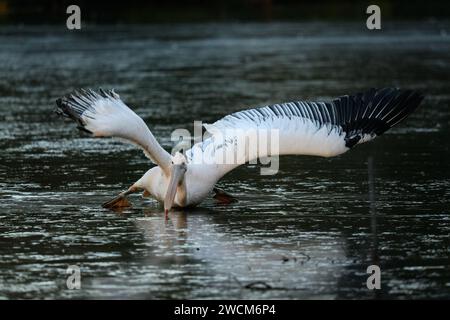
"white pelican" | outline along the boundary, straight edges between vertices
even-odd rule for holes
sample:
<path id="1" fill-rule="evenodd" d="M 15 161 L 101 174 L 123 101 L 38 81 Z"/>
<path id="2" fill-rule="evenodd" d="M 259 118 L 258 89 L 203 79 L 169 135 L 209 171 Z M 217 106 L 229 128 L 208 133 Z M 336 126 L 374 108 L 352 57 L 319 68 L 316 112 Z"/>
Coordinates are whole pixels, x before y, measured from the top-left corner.
<path id="1" fill-rule="evenodd" d="M 231 136 L 225 132 L 246 132 L 250 129 L 263 129 L 278 130 L 279 140 L 277 155 L 311 155 L 329 157 L 340 155 L 358 144 L 372 140 L 400 122 L 416 109 L 422 100 L 424 95 L 416 91 L 393 88 L 371 89 L 365 92 L 352 95 L 345 95 L 328 102 L 313 102 L 301 101 L 278 104 L 237 112 L 226 116 L 212 125 L 204 125 L 210 136 L 183 153 L 177 153 L 173 156 L 161 147 L 143 120 L 127 106 L 113 90 L 96 92 L 91 90 L 76 91 L 57 100 L 57 113 L 75 120 L 78 124 L 78 128 L 91 134 L 95 137 L 115 137 L 124 139 L 142 148 L 145 154 L 157 165 L 149 170 L 125 191 L 103 205 L 110 208 L 129 204 L 125 196 L 142 190 L 144 196 L 150 196 L 163 203 L 166 214 L 173 207 L 184 207 L 197 205 L 209 195 L 220 178 L 233 169 L 257 156 L 246 151 L 245 159 L 230 164 L 214 161 L 220 153 L 235 154 L 237 147 L 237 136 Z M 239 131 L 231 131 L 227 129 L 243 129 Z M 273 156 L 273 151 L 267 151 Z"/>

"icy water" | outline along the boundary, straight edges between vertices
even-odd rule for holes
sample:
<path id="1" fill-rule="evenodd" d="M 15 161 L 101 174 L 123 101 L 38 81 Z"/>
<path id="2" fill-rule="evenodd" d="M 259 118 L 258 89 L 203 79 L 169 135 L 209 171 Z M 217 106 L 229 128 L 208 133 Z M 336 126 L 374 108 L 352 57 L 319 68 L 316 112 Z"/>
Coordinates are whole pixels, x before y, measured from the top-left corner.
<path id="1" fill-rule="evenodd" d="M 381 32 L 366 31 L 364 23 L 350 24 L 315 23 L 293 24 L 227 24 L 100 27 L 84 26 L 82 32 L 70 32 L 61 27 L 0 27 L 0 298 L 191 298 L 233 299 L 248 298 L 333 298 L 450 298 L 450 150 L 450 24 L 432 21 L 413 24 L 384 24 Z M 425 90 L 426 99 L 419 110 L 399 126 L 369 144 L 361 145 L 345 155 L 330 159 L 303 156 L 282 158 L 278 175 L 261 177 L 256 166 L 241 167 L 221 180 L 220 186 L 240 199 L 237 204 L 219 205 L 209 198 L 196 209 L 171 213 L 167 222 L 158 203 L 135 196 L 131 198 L 134 207 L 119 213 L 103 209 L 100 205 L 139 178 L 151 166 L 140 150 L 117 141 L 91 139 L 52 113 L 55 99 L 78 87 L 113 88 L 143 117 L 166 150 L 171 149 L 170 133 L 177 128 L 193 129 L 193 119 L 209 122 L 243 108 L 299 99 L 330 99 L 339 95 L 379 86 L 395 86 Z M 366 289 L 366 268 L 373 263 L 381 267 L 381 290 L 374 292 Z M 81 290 L 66 289 L 66 270 L 71 264 L 81 267 Z"/>

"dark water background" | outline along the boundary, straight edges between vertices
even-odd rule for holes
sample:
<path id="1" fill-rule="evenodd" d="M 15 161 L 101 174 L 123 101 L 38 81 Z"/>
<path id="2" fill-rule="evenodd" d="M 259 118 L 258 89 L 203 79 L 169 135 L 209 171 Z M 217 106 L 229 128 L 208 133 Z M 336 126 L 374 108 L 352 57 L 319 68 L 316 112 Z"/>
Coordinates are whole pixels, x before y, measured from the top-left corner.
<path id="1" fill-rule="evenodd" d="M 80 32 L 69 32 L 62 27 L 0 27 L 0 298 L 369 298 L 450 298 L 450 167 L 449 163 L 450 75 L 450 23 L 430 22 L 385 24 L 382 31 L 368 31 L 363 23 L 322 23 L 220 24 L 96 27 L 87 26 Z M 172 213 L 166 223 L 161 207 L 153 201 L 132 197 L 133 207 L 121 213 L 101 209 L 100 204 L 139 178 L 151 166 L 140 150 L 113 140 L 98 140 L 84 136 L 52 113 L 55 99 L 78 87 L 114 88 L 146 121 L 166 149 L 171 149 L 170 133 L 177 128 L 193 129 L 192 120 L 213 121 L 229 113 L 243 108 L 298 99 L 326 99 L 368 88 L 390 85 L 425 90 L 426 98 L 420 109 L 402 124 L 371 143 L 363 145 L 337 158 L 287 157 L 281 159 L 280 172 L 275 176 L 260 176 L 257 166 L 241 167 L 224 178 L 219 185 L 240 199 L 239 203 L 225 206 L 208 199 L 196 210 Z M 382 289 L 375 293 L 366 289 L 366 267 L 378 263 L 382 272 Z M 66 268 L 70 265 L 81 266 L 82 290 L 66 289 Z M 372 161 L 373 184 L 369 183 L 368 160 Z M 251 284 L 263 280 L 266 289 Z M 368 193 L 372 187 L 374 201 Z"/>

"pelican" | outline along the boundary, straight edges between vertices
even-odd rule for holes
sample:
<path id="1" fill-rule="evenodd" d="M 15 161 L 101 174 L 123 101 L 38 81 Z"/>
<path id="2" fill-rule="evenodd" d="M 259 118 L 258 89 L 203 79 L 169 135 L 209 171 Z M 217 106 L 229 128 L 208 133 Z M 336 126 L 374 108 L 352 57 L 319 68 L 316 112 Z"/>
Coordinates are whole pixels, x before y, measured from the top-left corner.
<path id="1" fill-rule="evenodd" d="M 331 101 L 321 102 L 299 101 L 283 103 L 250 109 L 230 114 L 212 124 L 205 124 L 206 138 L 194 145 L 183 153 L 178 152 L 172 155 L 161 147 L 145 122 L 122 101 L 119 95 L 112 90 L 77 90 L 57 100 L 56 112 L 75 121 L 79 129 L 97 137 L 112 137 L 124 139 L 142 149 L 147 157 L 156 164 L 126 190 L 102 206 L 111 208 L 130 205 L 126 197 L 132 193 L 143 192 L 144 198 L 149 196 L 163 203 L 166 215 L 172 207 L 185 207 L 197 205 L 210 195 L 216 184 L 226 173 L 258 156 L 307 155 L 331 157 L 343 154 L 357 145 L 372 140 L 403 120 L 415 110 L 424 98 L 419 91 L 394 88 L 370 89 L 361 93 L 341 96 Z M 238 147 L 237 140 L 242 141 L 249 129 L 277 130 L 278 136 L 278 148 L 261 155 L 246 149 L 244 157 L 231 163 L 216 161 L 223 154 L 236 154 Z M 226 198 L 228 194 L 219 190 L 219 195 Z"/>

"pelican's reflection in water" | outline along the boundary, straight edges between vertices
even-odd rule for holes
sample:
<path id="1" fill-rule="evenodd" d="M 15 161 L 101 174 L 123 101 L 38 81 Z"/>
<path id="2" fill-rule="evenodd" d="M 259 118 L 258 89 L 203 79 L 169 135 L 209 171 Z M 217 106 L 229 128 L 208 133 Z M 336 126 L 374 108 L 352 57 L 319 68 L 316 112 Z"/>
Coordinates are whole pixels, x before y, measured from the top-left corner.
<path id="1" fill-rule="evenodd" d="M 241 298 L 264 297 L 266 291 L 268 297 L 288 297 L 295 298 L 318 297 L 335 297 L 337 293 L 338 280 L 348 261 L 345 255 L 344 242 L 338 233 L 297 230 L 288 226 L 277 227 L 276 223 L 268 223 L 268 218 L 261 217 L 243 221 L 208 209 L 197 208 L 186 211 L 174 211 L 169 214 L 169 219 L 165 220 L 163 212 L 153 209 L 145 209 L 142 217 L 135 218 L 134 223 L 142 233 L 148 251 L 142 263 L 149 266 L 159 280 L 148 287 L 150 292 L 157 291 L 161 288 L 177 297 L 213 297 Z M 160 293 L 149 296 L 162 297 Z"/>

